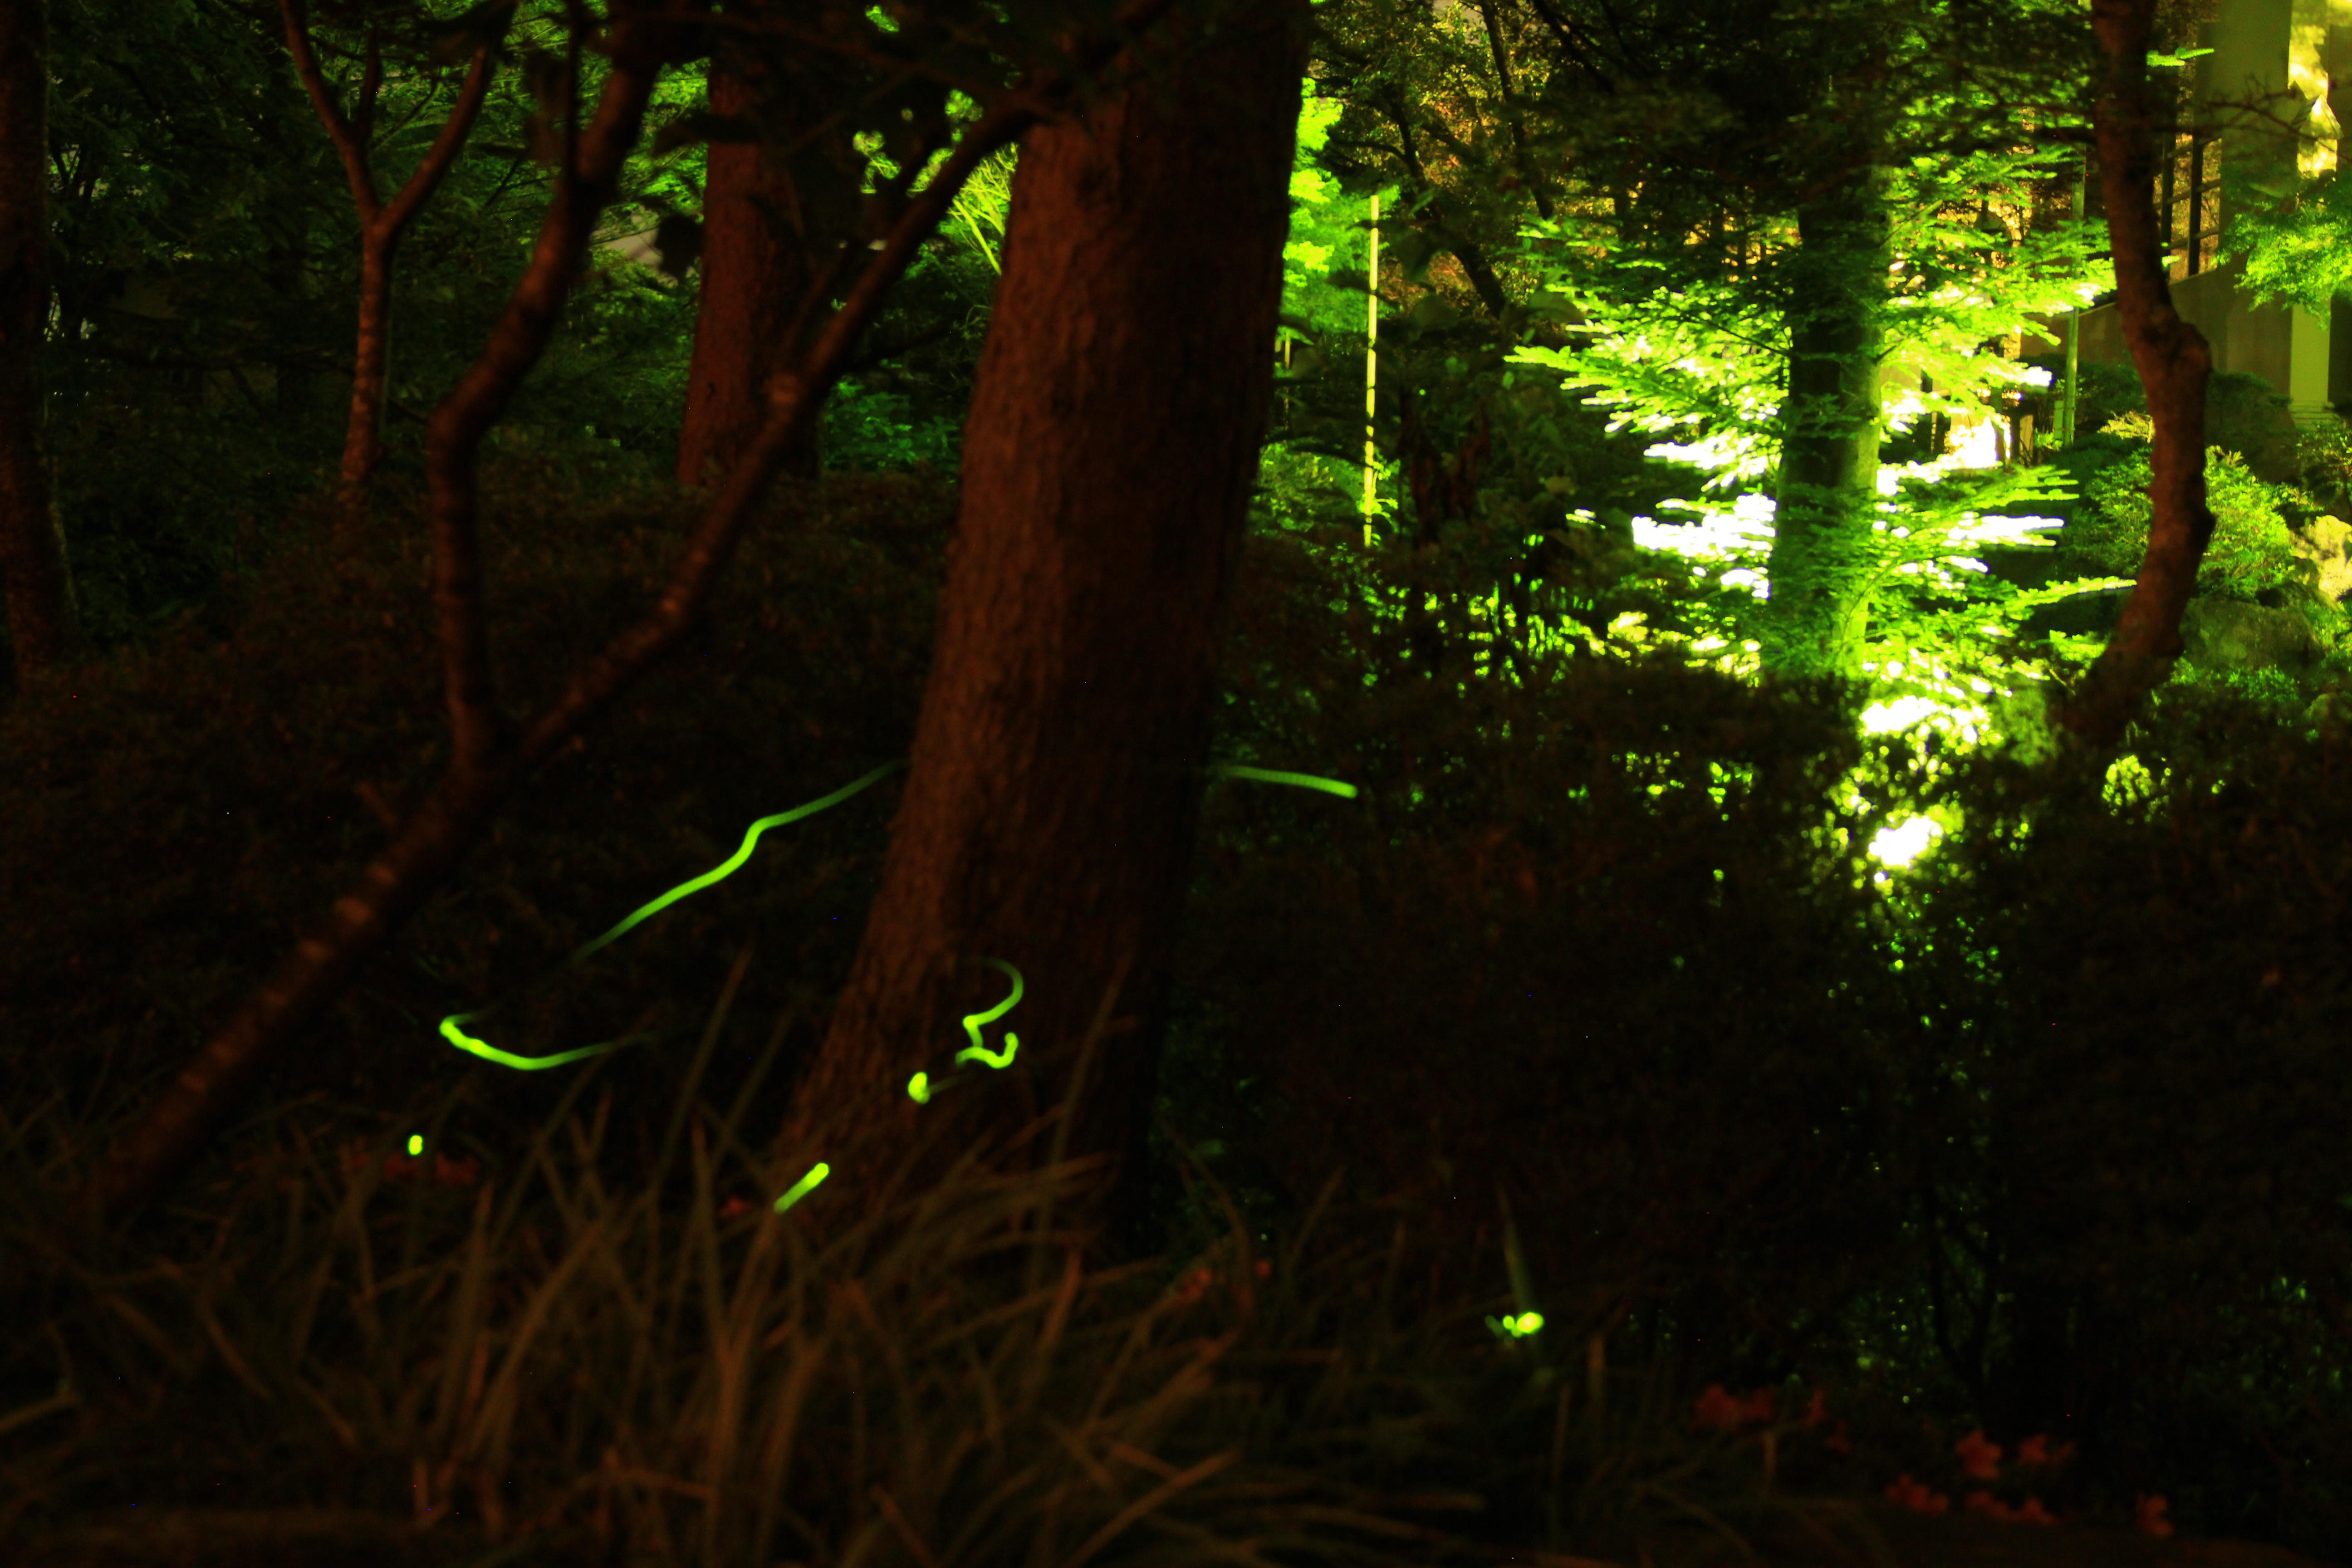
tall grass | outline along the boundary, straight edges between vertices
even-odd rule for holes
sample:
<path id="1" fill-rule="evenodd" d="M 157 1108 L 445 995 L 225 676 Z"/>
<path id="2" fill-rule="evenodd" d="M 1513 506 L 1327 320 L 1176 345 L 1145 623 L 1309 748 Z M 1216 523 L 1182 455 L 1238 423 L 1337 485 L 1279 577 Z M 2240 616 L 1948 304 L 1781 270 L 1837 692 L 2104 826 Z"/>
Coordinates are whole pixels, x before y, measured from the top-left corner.
<path id="1" fill-rule="evenodd" d="M 1557 1555 L 1581 1540 L 1616 1540 L 1644 1555 L 1679 1517 L 1725 1538 L 1741 1508 L 1769 1507 L 1748 1446 L 1694 1437 L 1659 1379 L 1625 1377 L 1613 1405 L 1601 1362 L 1566 1378 L 1532 1347 L 1496 1345 L 1473 1300 L 1441 1314 L 1403 1309 L 1412 1240 L 1399 1227 L 1384 1253 L 1323 1244 L 1333 1185 L 1294 1232 L 1260 1240 L 1217 1190 L 1195 1193 L 1223 1229 L 1189 1237 L 1180 1258 L 1103 1266 L 1073 1220 L 1101 1173 L 1085 1161 L 1006 1162 L 967 1149 L 944 1180 L 919 1189 L 837 1177 L 782 1215 L 766 1201 L 792 1178 L 745 1131 L 745 1114 L 793 1022 L 789 1011 L 768 1030 L 756 1073 L 722 1106 L 700 1092 L 752 953 L 740 953 L 644 1167 L 616 1182 L 607 1147 L 616 1101 L 592 1065 L 520 1153 L 460 1152 L 440 1134 L 457 1099 L 353 1140 L 341 1118 L 265 1118 L 234 1178 L 142 1239 L 148 1258 L 74 1264 L 37 1251 L 37 1209 L 10 1214 L 12 1340 L 0 1433 L 0 1542 L 32 1561 L 81 1562 L 144 1510 L 173 1521 L 199 1561 L 253 1562 L 258 1531 L 277 1561 L 362 1561 L 353 1521 L 374 1521 L 384 1561 L 1077 1567 L 1092 1563 L 1402 1564 Z M 0 1144 L 21 1192 L 58 1187 L 86 1147 L 56 1101 L 0 1124 Z"/>

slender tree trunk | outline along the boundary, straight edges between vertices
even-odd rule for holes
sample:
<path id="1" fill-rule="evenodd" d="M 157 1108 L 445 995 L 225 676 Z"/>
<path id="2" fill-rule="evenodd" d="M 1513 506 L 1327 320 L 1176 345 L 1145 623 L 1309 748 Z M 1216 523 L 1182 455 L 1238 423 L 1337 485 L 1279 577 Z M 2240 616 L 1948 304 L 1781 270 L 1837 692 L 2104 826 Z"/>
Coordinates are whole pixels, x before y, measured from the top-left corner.
<path id="1" fill-rule="evenodd" d="M 355 336 L 353 384 L 341 469 L 347 523 L 358 521 L 365 511 L 367 490 L 383 454 L 383 424 L 388 392 L 394 266 L 399 244 L 409 225 L 436 190 L 472 132 L 495 69 L 496 36 L 481 39 L 447 118 L 418 165 L 389 204 L 381 200 L 373 167 L 371 142 L 382 69 L 380 45 L 371 33 L 361 85 L 348 115 L 335 99 L 311 47 L 303 0 L 279 0 L 286 43 L 318 117 L 341 159 L 360 225 L 362 268 Z M 502 30 L 509 13 L 498 16 L 494 26 Z"/>
<path id="2" fill-rule="evenodd" d="M 960 1104 L 956 1134 L 1011 1131 L 1072 1092 L 1081 1038 L 1105 1021 L 1066 1131 L 1068 1154 L 1106 1155 L 1121 1173 L 1113 1215 L 1133 1220 L 1143 1168 L 1137 1155 L 1152 1098 L 1166 955 L 1186 884 L 1223 613 L 1266 419 L 1307 5 L 1257 0 L 1182 34 L 1168 77 L 1096 100 L 1083 118 L 1034 130 L 1023 144 L 997 299 L 965 433 L 961 503 L 935 652 L 880 890 L 848 982 L 779 1142 L 788 1165 L 835 1164 L 831 1181 L 872 1191 Z M 957 1021 L 1003 1000 L 1010 982 L 990 959 L 1021 973 L 1024 999 L 991 1028 L 1021 1041 L 1011 1073 L 970 1070 L 954 1093 L 919 1107 L 904 1088 L 918 1069 L 940 1078 L 966 1039 Z M 955 1151 L 933 1142 L 908 1169 L 920 1176 Z"/>
<path id="3" fill-rule="evenodd" d="M 2145 64 L 2155 0 L 2095 0 L 2093 23 L 2105 63 L 2094 110 L 2100 179 L 2116 279 L 2118 316 L 2151 416 L 2152 515 L 2147 553 L 2114 633 L 2095 664 L 2059 712 L 2063 728 L 2080 743 L 2098 750 L 2115 746 L 2139 701 L 2167 679 L 2181 650 L 2180 623 L 2216 522 L 2206 494 L 2205 394 L 2212 359 L 2204 334 L 2177 313 L 2169 294 L 2154 198 L 2158 109 Z"/>
<path id="4" fill-rule="evenodd" d="M 370 225 L 362 235 L 362 264 L 354 350 L 354 377 L 340 476 L 348 498 L 361 496 L 380 465 L 383 450 L 383 426 L 388 386 L 393 270 L 398 236 Z"/>
<path id="5" fill-rule="evenodd" d="M 1854 674 L 1866 632 L 1881 415 L 1877 368 L 1887 272 L 1888 226 L 1881 183 L 1867 166 L 1801 210 L 1798 300 L 1791 315 L 1790 360 L 1775 534 L 1769 563 L 1770 596 L 1766 666 L 1778 674 Z"/>
<path id="6" fill-rule="evenodd" d="M 677 480 L 682 487 L 699 488 L 724 475 L 760 428 L 764 414 L 764 387 L 778 366 L 790 363 L 799 345 L 788 341 L 816 274 L 804 242 L 782 228 L 798 210 L 797 194 L 789 174 L 774 163 L 772 148 L 756 142 L 715 142 L 709 147 L 701 248 L 698 310 L 677 466 Z M 734 71 L 714 63 L 710 73 L 709 106 L 717 116 L 745 116 L 759 107 L 759 89 Z M 816 424 L 786 458 L 787 472 L 813 478 L 820 467 Z"/>
<path id="7" fill-rule="evenodd" d="M 0 5 L 0 584 L 4 584 L 16 672 L 22 678 L 53 666 L 68 654 L 78 638 L 77 618 L 63 541 L 52 504 L 44 439 L 44 407 L 39 371 L 48 305 L 47 269 L 47 19 L 45 0 L 11 0 Z"/>

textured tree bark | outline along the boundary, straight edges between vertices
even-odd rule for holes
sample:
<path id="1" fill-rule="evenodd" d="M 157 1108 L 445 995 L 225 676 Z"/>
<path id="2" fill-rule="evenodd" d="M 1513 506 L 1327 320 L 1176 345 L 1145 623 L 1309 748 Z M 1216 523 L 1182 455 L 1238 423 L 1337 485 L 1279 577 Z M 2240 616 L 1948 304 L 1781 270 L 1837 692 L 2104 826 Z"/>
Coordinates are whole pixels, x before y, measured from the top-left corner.
<path id="1" fill-rule="evenodd" d="M 2181 650 L 2180 623 L 2215 523 L 2206 493 L 2205 395 L 2212 360 L 2204 334 L 2179 315 L 2170 300 L 2154 197 L 2158 109 L 2145 64 L 2155 0 L 2095 0 L 2094 26 L 2105 64 L 2093 111 L 2101 183 L 2117 286 L 2117 312 L 2151 416 L 2152 518 L 2144 562 L 2110 640 L 2083 682 L 2059 710 L 2060 723 L 2077 743 L 2098 751 L 2115 746 L 2141 700 L 2167 679 Z"/>
<path id="2" fill-rule="evenodd" d="M 20 679 L 54 666 L 68 653 L 77 639 L 77 619 L 64 543 L 52 504 L 44 439 L 44 407 L 39 369 L 48 307 L 47 266 L 47 19 L 45 0 L 18 0 L 0 6 L 0 584 L 4 584 L 15 668 Z"/>
<path id="3" fill-rule="evenodd" d="M 1792 675 L 1856 674 L 1867 624 L 1881 416 L 1877 362 L 1885 290 L 1888 226 L 1881 183 L 1867 165 L 1799 211 L 1801 284 L 1791 317 L 1790 360 L 1774 539 L 1769 560 L 1770 600 L 1765 658 L 1768 670 Z"/>
<path id="4" fill-rule="evenodd" d="M 493 41 L 478 47 L 455 104 L 419 165 L 387 205 L 377 193 L 370 144 L 382 68 L 377 44 L 371 37 L 362 79 L 350 116 L 338 105 L 312 50 L 301 0 L 280 0 L 287 44 L 319 119 L 340 153 L 361 225 L 361 268 L 352 400 L 341 468 L 347 506 L 356 512 L 383 456 L 383 419 L 388 388 L 392 285 L 396 251 L 410 222 L 430 199 L 471 133 L 495 69 Z"/>
<path id="5" fill-rule="evenodd" d="M 881 888 L 824 1043 L 801 1085 L 778 1144 L 787 1167 L 834 1164 L 833 1183 L 871 1193 L 902 1167 L 920 1182 L 977 1135 L 1012 1133 L 1075 1089 L 1082 1038 L 1105 1023 L 1066 1131 L 1069 1155 L 1106 1155 L 1121 1174 L 1109 1217 L 1133 1215 L 1154 1078 L 1165 963 L 1191 852 L 1224 609 L 1268 411 L 1307 5 L 1259 0 L 1177 30 L 1169 68 L 1024 141 L 1001 280 L 965 434 L 961 500 L 934 657 Z M 966 1038 L 957 1020 L 1001 1003 L 1011 984 L 991 959 L 1020 972 L 1024 999 L 989 1029 L 988 1048 L 1021 1042 L 1010 1072 L 967 1069 L 956 1090 L 919 1107 L 905 1088 L 918 1069 L 942 1078 Z"/>
<path id="6" fill-rule="evenodd" d="M 764 386 L 779 366 L 789 363 L 801 345 L 787 341 L 816 274 L 805 247 L 778 228 L 798 207 L 793 181 L 759 142 L 712 142 L 708 152 L 698 318 L 677 465 L 677 481 L 684 488 L 699 488 L 724 475 L 758 431 L 764 416 Z M 731 117 L 750 114 L 758 105 L 758 89 L 741 76 L 713 64 L 709 92 L 713 113 Z M 814 425 L 786 458 L 786 472 L 814 478 L 819 467 L 817 426 Z"/>

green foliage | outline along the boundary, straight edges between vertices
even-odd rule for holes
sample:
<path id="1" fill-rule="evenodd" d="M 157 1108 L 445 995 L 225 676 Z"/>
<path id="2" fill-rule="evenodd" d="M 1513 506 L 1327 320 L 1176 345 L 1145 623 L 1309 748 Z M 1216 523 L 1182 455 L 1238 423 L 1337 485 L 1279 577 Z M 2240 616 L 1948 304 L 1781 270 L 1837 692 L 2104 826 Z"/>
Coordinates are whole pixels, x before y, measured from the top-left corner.
<path id="1" fill-rule="evenodd" d="M 1556 372 L 1629 427 L 1679 437 L 1654 449 L 1658 455 L 1701 467 L 1714 488 L 1743 487 L 1764 479 L 1778 467 L 1790 327 L 1787 270 L 1797 258 L 1792 226 L 1768 231 L 1760 258 L 1739 275 L 1690 278 L 1686 263 L 1632 249 L 1598 223 L 1537 222 L 1527 227 L 1528 260 L 1547 287 L 1535 309 L 1581 323 L 1573 347 L 1521 346 L 1510 358 Z M 1926 375 L 1935 391 L 1905 391 L 1884 412 L 1888 431 L 1925 415 L 1971 415 L 1999 391 L 2043 384 L 2047 373 L 1982 350 L 1986 341 L 2030 328 L 2032 318 L 2084 303 L 2113 278 L 2086 224 L 1988 236 L 1979 216 L 1988 199 L 2020 201 L 2056 155 L 1976 155 L 1961 160 L 1920 160 L 1892 174 L 1885 195 L 1898 268 L 1884 316 L 1881 357 Z"/>
<path id="2" fill-rule="evenodd" d="M 871 390 L 860 383 L 846 381 L 837 386 L 825 407 L 822 446 L 827 468 L 837 472 L 902 471 L 925 467 L 937 470 L 951 470 L 958 461 L 961 432 L 958 424 L 945 416 L 921 419 L 909 395 L 883 390 Z"/>
<path id="3" fill-rule="evenodd" d="M 1001 254 L 1010 202 L 1012 180 L 1018 154 L 1014 149 L 1008 148 L 992 155 L 972 171 L 952 202 L 949 233 L 960 243 L 967 240 L 979 252 L 992 272 L 1002 272 Z"/>
<path id="4" fill-rule="evenodd" d="M 1397 223 L 1394 191 L 1353 191 L 1320 165 L 1320 159 L 1345 105 L 1337 97 L 1320 96 L 1318 84 L 1310 77 L 1305 84 L 1291 184 L 1292 219 L 1284 254 L 1284 333 L 1312 342 L 1324 336 L 1360 333 L 1365 324 L 1370 229 L 1370 203 L 1374 195 L 1382 198 L 1384 226 Z"/>
<path id="5" fill-rule="evenodd" d="M 2304 582 L 2309 571 L 2296 556 L 2287 518 L 2288 509 L 2315 510 L 2309 496 L 2291 486 L 2268 484 L 2253 476 L 2240 454 L 2218 446 L 2209 447 L 2206 473 L 2208 499 L 2217 524 L 2198 574 L 2198 591 L 2252 602 L 2264 594 Z M 2136 575 L 2146 552 L 2152 510 L 2147 488 L 2152 479 L 2146 415 L 2120 416 L 2105 428 L 2135 443 L 2128 454 L 2100 471 L 2084 486 L 2084 505 L 2064 530 L 2063 547 L 2089 572 L 2119 576 Z"/>
<path id="6" fill-rule="evenodd" d="M 2262 303 L 2285 302 L 2326 318 L 2336 298 L 2352 286 L 2352 180 L 2337 170 L 2302 176 L 2248 167 L 2242 162 L 2225 163 L 2223 184 L 2228 216 L 2221 240 L 2221 258 L 2243 262 L 2242 285 Z"/>

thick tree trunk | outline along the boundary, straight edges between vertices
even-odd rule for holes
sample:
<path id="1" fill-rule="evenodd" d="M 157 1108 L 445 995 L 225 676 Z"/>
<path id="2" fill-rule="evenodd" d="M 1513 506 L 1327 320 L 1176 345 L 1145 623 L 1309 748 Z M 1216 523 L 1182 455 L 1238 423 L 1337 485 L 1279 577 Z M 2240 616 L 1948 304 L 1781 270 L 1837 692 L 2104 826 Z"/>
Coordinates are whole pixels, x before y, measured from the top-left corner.
<path id="1" fill-rule="evenodd" d="M 2096 663 L 2060 710 L 2061 722 L 2076 742 L 2097 750 L 2115 746 L 2138 703 L 2168 677 L 2181 650 L 2180 623 L 2216 522 L 2206 494 L 2205 395 L 2212 363 L 2209 344 L 2200 330 L 2179 316 L 2170 300 L 2154 198 L 2158 109 L 2145 64 L 2155 0 L 2095 0 L 2094 25 L 2105 64 L 2094 111 L 2104 202 L 2117 285 L 2117 312 L 2152 416 L 2152 518 L 2144 562 L 2113 635 Z"/>
<path id="2" fill-rule="evenodd" d="M 1083 118 L 1034 130 L 1022 147 L 999 291 L 965 433 L 960 525 L 950 555 L 939 637 L 880 890 L 848 982 L 779 1142 L 788 1166 L 833 1165 L 833 1185 L 875 1191 L 920 1140 L 933 1150 L 908 1168 L 920 1179 L 956 1151 L 923 1137 L 952 1121 L 956 1137 L 1013 1131 L 1072 1091 L 1082 1037 L 1105 1020 L 1066 1132 L 1068 1154 L 1108 1155 L 1122 1174 L 1115 1209 L 1134 1218 L 1141 1139 L 1152 1098 L 1165 960 L 1185 887 L 1224 609 L 1267 415 L 1306 15 L 1304 0 L 1224 7 L 1223 26 L 1184 30 L 1167 77 L 1097 99 Z M 957 1021 L 1003 1001 L 1010 982 L 991 960 L 1024 976 L 1020 1005 L 990 1026 L 989 1049 L 1021 1041 L 1012 1072 L 967 1069 L 956 1090 L 919 1107 L 905 1088 L 918 1069 L 941 1079 L 966 1039 Z"/>
<path id="3" fill-rule="evenodd" d="M 1881 416 L 1878 363 L 1887 272 L 1888 225 L 1881 182 L 1866 165 L 1829 192 L 1799 210 L 1798 298 L 1790 317 L 1790 352 L 1775 533 L 1769 561 L 1770 593 L 1767 668 L 1791 675 L 1856 674 L 1867 625 Z"/>
<path id="4" fill-rule="evenodd" d="M 761 142 L 719 142 L 709 147 L 701 247 L 698 312 L 677 466 L 677 481 L 688 489 L 709 485 L 726 473 L 758 431 L 765 413 L 764 388 L 778 366 L 791 362 L 799 345 L 787 341 L 816 274 L 807 249 L 797 237 L 780 230 L 798 206 L 793 181 Z M 713 113 L 732 118 L 751 113 L 759 105 L 759 89 L 741 76 L 713 64 L 709 97 Z M 820 467 L 816 424 L 786 457 L 787 472 L 812 478 Z"/>
<path id="5" fill-rule="evenodd" d="M 53 510 L 46 458 L 39 368 L 48 305 L 47 269 L 47 19 L 44 0 L 13 0 L 0 6 L 0 585 L 5 585 L 10 639 L 18 677 L 38 672 L 63 658 L 77 639 L 77 623 L 63 541 Z"/>

